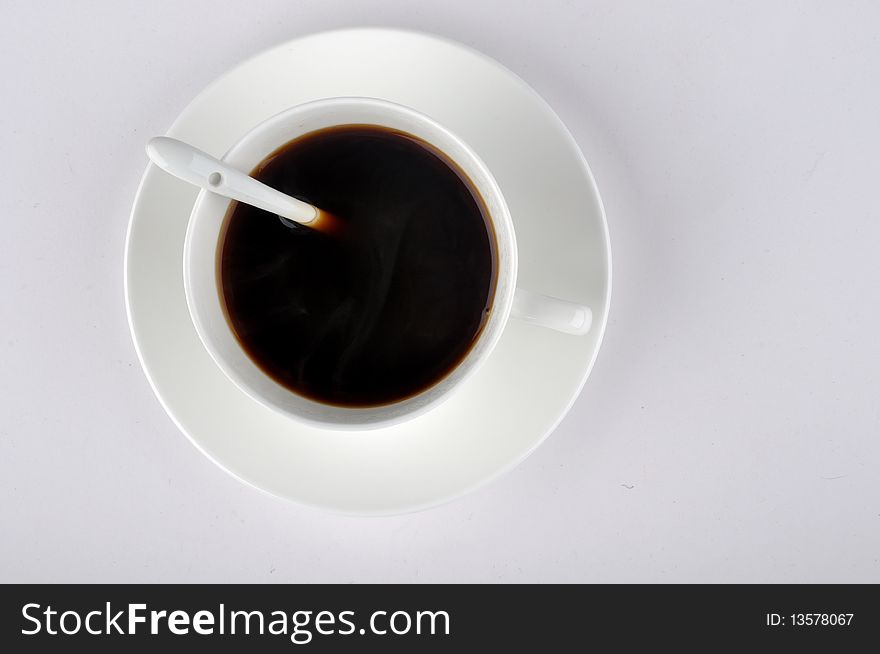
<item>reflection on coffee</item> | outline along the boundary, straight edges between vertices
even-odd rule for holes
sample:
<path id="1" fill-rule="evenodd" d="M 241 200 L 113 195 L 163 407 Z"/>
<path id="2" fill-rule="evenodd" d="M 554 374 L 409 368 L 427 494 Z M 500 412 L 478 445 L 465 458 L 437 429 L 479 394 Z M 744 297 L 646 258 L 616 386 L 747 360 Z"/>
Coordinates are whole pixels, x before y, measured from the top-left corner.
<path id="1" fill-rule="evenodd" d="M 291 391 L 323 403 L 356 407 L 385 405 L 414 395 L 437 383 L 464 358 L 480 334 L 490 311 L 496 277 L 496 245 L 488 212 L 469 180 L 445 155 L 413 136 L 376 126 L 356 125 L 330 128 L 305 135 L 276 150 L 250 174 L 266 184 L 337 215 L 344 229 L 334 237 L 290 223 L 256 208 L 234 202 L 226 218 L 217 266 L 227 318 L 245 351 L 262 370 Z"/>

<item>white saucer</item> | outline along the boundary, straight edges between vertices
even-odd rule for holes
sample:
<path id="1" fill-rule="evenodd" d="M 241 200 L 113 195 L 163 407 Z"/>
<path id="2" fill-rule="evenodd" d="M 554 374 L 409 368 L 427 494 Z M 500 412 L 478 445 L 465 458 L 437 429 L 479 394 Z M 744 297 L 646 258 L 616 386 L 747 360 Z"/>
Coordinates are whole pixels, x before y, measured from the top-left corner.
<path id="1" fill-rule="evenodd" d="M 231 475 L 268 493 L 309 505 L 346 513 L 392 514 L 434 506 L 484 484 L 519 463 L 553 431 L 577 397 L 592 367 L 605 329 L 610 293 L 610 250 L 604 213 L 596 185 L 578 146 L 549 106 L 517 76 L 481 53 L 435 36 L 391 30 L 362 29 L 328 32 L 295 40 L 251 58 L 210 85 L 183 111 L 168 133 L 219 157 L 253 125 L 295 104 L 331 96 L 370 96 L 411 106 L 445 125 L 471 145 L 495 175 L 511 209 L 519 248 L 519 286 L 586 304 L 595 311 L 592 333 L 580 338 L 511 320 L 490 360 L 451 399 L 435 410 L 402 425 L 370 432 L 331 432 L 305 426 L 272 412 L 240 392 L 215 365 L 197 337 L 185 303 L 182 274 L 182 250 L 187 221 L 198 190 L 149 165 L 133 206 L 126 247 L 125 286 L 129 322 L 140 361 L 158 398 L 175 423 L 203 453 Z"/>

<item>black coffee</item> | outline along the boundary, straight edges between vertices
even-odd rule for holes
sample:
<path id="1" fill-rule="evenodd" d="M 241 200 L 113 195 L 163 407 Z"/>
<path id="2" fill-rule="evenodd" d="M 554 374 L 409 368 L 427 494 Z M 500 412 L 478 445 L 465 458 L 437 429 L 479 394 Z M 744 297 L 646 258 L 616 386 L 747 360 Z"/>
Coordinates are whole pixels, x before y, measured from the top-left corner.
<path id="1" fill-rule="evenodd" d="M 329 405 L 372 406 L 391 403 L 419 393 L 439 381 L 461 361 L 476 340 L 488 316 L 495 285 L 495 239 L 484 203 L 463 173 L 439 151 L 412 136 L 375 126 L 355 125 L 325 129 L 301 137 L 277 150 L 250 174 L 266 184 L 335 214 L 342 225 L 337 234 L 329 235 L 282 220 L 276 215 L 236 202 L 227 215 L 219 263 L 222 294 L 230 324 L 245 350 L 257 365 L 289 390 Z"/>

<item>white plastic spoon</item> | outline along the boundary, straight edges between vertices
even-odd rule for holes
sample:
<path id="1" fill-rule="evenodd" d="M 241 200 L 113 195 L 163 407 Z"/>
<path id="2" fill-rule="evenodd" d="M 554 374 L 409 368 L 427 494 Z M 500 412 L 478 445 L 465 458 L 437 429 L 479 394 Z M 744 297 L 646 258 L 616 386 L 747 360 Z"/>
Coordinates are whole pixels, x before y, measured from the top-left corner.
<path id="1" fill-rule="evenodd" d="M 147 144 L 146 151 L 151 161 L 163 170 L 180 179 L 219 195 L 268 211 L 305 226 L 323 231 L 332 231 L 337 222 L 332 215 L 313 206 L 270 187 L 204 152 L 179 140 L 161 136 L 152 138 Z"/>

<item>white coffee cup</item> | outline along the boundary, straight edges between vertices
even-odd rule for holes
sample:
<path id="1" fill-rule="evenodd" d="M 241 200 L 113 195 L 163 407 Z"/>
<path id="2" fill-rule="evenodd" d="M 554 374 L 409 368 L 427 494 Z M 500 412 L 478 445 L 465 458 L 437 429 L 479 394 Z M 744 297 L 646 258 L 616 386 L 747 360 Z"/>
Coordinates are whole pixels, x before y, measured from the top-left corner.
<path id="1" fill-rule="evenodd" d="M 517 247 L 512 220 L 501 190 L 485 164 L 463 141 L 432 119 L 410 108 L 382 100 L 367 98 L 332 98 L 299 105 L 274 116 L 250 130 L 223 156 L 223 162 L 248 173 L 280 146 L 307 133 L 336 125 L 357 124 L 376 125 L 408 133 L 440 149 L 461 168 L 479 193 L 489 211 L 497 242 L 497 280 L 489 316 L 475 344 L 459 364 L 437 383 L 417 395 L 384 406 L 349 408 L 320 403 L 288 390 L 262 371 L 242 348 L 226 318 L 219 287 L 218 260 L 224 221 L 231 201 L 204 189 L 199 193 L 190 218 L 184 248 L 184 280 L 187 304 L 197 333 L 216 364 L 244 392 L 267 407 L 314 426 L 332 429 L 371 429 L 403 422 L 440 404 L 490 356 L 510 316 L 576 336 L 588 333 L 593 315 L 588 307 L 516 288 L 517 270 Z"/>

